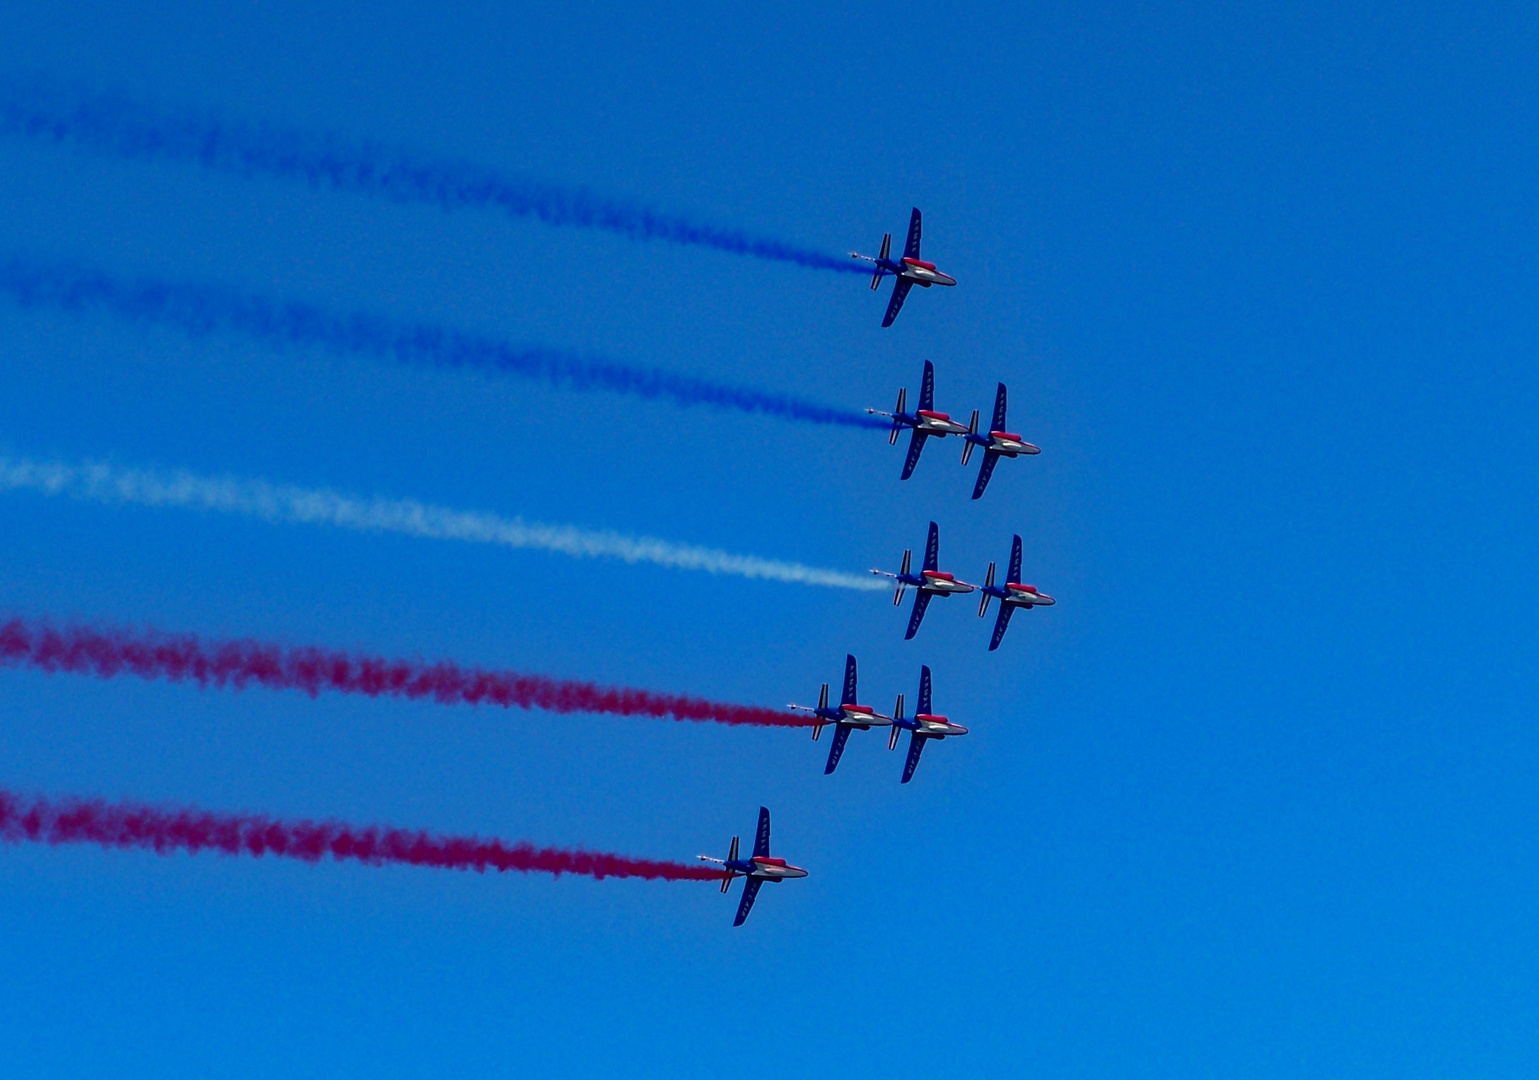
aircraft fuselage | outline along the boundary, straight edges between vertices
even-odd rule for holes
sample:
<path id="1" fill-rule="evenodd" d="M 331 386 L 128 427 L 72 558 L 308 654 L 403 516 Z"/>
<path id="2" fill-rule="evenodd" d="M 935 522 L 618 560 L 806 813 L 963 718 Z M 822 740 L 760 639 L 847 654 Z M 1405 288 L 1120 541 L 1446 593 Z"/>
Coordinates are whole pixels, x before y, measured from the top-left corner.
<path id="1" fill-rule="evenodd" d="M 990 431 L 984 449 L 1013 458 L 1021 454 L 1033 455 L 1041 452 L 1039 447 L 1026 441 L 1018 434 L 996 431 Z"/>
<path id="2" fill-rule="evenodd" d="M 960 736 L 968 733 L 968 729 L 962 725 L 953 724 L 944 716 L 925 714 L 918 714 L 902 725 L 912 731 L 929 738 L 944 738 L 948 736 Z"/>
<path id="3" fill-rule="evenodd" d="M 1016 583 L 1008 583 L 1005 590 L 1007 594 L 1000 598 L 1006 602 L 1019 606 L 1049 606 L 1057 603 L 1053 597 L 1041 593 L 1032 585 Z"/>
<path id="4" fill-rule="evenodd" d="M 952 286 L 956 285 L 956 279 L 937 270 L 935 264 L 914 258 L 906 257 L 896 261 L 889 259 L 871 259 L 886 272 L 926 288 L 933 285 Z"/>
<path id="5" fill-rule="evenodd" d="M 906 417 L 905 421 L 916 430 L 928 435 L 943 437 L 952 434 L 964 435 L 968 433 L 967 427 L 953 420 L 948 414 L 930 410 L 920 410 L 911 417 Z"/>
<path id="6" fill-rule="evenodd" d="M 728 860 L 722 864 L 729 871 L 749 877 L 775 881 L 791 878 L 802 878 L 809 875 L 805 869 L 790 865 L 783 859 L 766 856 L 758 856 L 743 860 Z"/>
<path id="7" fill-rule="evenodd" d="M 954 574 L 932 570 L 924 570 L 915 583 L 917 587 L 927 592 L 946 595 L 957 593 L 967 593 L 975 590 L 975 586 L 955 578 Z"/>

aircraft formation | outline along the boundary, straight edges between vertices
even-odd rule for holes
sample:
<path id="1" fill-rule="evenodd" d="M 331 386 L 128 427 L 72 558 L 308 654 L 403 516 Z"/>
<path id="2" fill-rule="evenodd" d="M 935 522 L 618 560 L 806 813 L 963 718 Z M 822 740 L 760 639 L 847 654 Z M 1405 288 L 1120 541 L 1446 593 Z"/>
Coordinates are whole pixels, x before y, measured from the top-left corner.
<path id="1" fill-rule="evenodd" d="M 899 694 L 890 716 L 859 700 L 856 656 L 847 653 L 839 702 L 830 705 L 830 683 L 821 684 L 817 706 L 790 704 L 787 708 L 812 715 L 812 740 L 818 741 L 826 727 L 834 728 L 823 773 L 834 774 L 852 732 L 889 728 L 888 750 L 895 749 L 903 731 L 909 731 L 909 744 L 899 783 L 908 784 L 913 778 L 926 743 L 967 735 L 968 728 L 934 712 L 932 668 L 922 664 L 914 714 L 905 717 L 905 695 Z M 999 460 L 1040 454 L 1040 448 L 1007 429 L 1007 386 L 999 382 L 988 430 L 979 432 L 980 410 L 974 409 L 966 426 L 935 408 L 935 372 L 933 362 L 924 360 L 916 410 L 907 412 L 907 388 L 900 388 L 892 412 L 867 408 L 866 413 L 890 418 L 889 445 L 894 445 L 906 428 L 910 435 L 899 480 L 911 478 L 928 439 L 956 436 L 962 440 L 961 464 L 966 467 L 975 451 L 983 451 L 971 498 L 978 501 L 987 489 Z M 930 520 L 921 568 L 913 572 L 911 548 L 903 551 L 897 572 L 873 568 L 872 573 L 895 581 L 894 606 L 901 606 L 908 588 L 915 590 L 904 639 L 915 638 L 933 598 L 980 592 L 978 618 L 986 617 L 991 600 L 999 603 L 987 651 L 998 651 L 1015 610 L 1055 605 L 1055 598 L 1022 581 L 1022 537 L 1014 534 L 1004 583 L 996 584 L 997 563 L 989 562 L 982 585 L 970 583 L 939 567 L 939 525 Z M 870 288 L 876 290 L 886 276 L 896 279 L 881 326 L 891 327 L 913 286 L 956 285 L 956 280 L 920 258 L 922 212 L 913 208 L 903 257 L 891 260 L 891 234 L 884 235 L 878 257 L 849 253 L 876 265 Z M 769 856 L 769 809 L 761 807 L 754 849 L 749 859 L 739 859 L 739 837 L 732 837 L 726 860 L 700 855 L 699 859 L 723 866 L 722 892 L 740 875 L 745 881 L 733 926 L 743 925 L 763 883 L 808 876 L 806 870 Z"/>

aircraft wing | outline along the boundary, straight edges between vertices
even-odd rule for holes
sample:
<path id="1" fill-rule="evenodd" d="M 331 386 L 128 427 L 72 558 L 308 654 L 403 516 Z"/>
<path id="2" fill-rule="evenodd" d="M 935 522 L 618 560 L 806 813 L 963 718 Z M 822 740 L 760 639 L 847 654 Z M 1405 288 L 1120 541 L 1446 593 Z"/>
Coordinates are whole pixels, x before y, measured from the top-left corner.
<path id="1" fill-rule="evenodd" d="M 895 279 L 895 284 L 887 310 L 881 325 L 885 327 L 890 327 L 896 318 L 913 283 L 909 280 L 900 276 Z"/>
<path id="2" fill-rule="evenodd" d="M 1006 631 L 1011 615 L 1016 605 L 1001 601 L 999 610 L 988 651 L 993 651 L 997 649 Z"/>
<path id="3" fill-rule="evenodd" d="M 836 768 L 844 749 L 852 728 L 848 725 L 838 724 L 836 730 L 825 769 L 825 775 L 831 774 Z"/>
<path id="4" fill-rule="evenodd" d="M 843 690 L 840 702 L 843 705 L 853 704 L 857 703 L 857 672 L 856 661 L 852 654 L 847 654 L 847 660 Z"/>
<path id="5" fill-rule="evenodd" d="M 929 602 L 933 594 L 923 589 L 917 589 L 914 606 L 904 640 L 912 639 L 915 635 L 923 618 Z"/>
<path id="6" fill-rule="evenodd" d="M 734 922 L 734 927 L 742 925 L 748 916 L 764 879 L 749 876 L 745 880 L 745 885 Z"/>
<path id="7" fill-rule="evenodd" d="M 1022 547 L 1021 538 L 1018 534 L 1013 536 L 1012 548 L 1007 583 L 1014 583 L 1021 581 L 1022 555 Z"/>
<path id="8" fill-rule="evenodd" d="M 998 460 L 1001 455 L 992 450 L 987 450 L 984 455 L 972 495 L 972 499 L 977 500 L 981 497 L 988 484 Z"/>
<path id="9" fill-rule="evenodd" d="M 920 255 L 921 227 L 921 212 L 916 206 L 912 211 L 910 224 L 904 253 L 904 257 L 918 259 Z"/>
<path id="10" fill-rule="evenodd" d="M 770 853 L 770 814 L 766 807 L 761 806 L 754 848 L 752 853 L 754 857 L 768 857 Z"/>
<path id="11" fill-rule="evenodd" d="M 938 525 L 932 520 L 929 525 L 924 563 L 921 569 L 932 571 L 938 571 Z"/>
<path id="12" fill-rule="evenodd" d="M 915 427 L 912 433 L 911 439 L 902 473 L 900 479 L 905 480 L 911 476 L 919 458 L 924 444 L 929 435 Z"/>
<path id="13" fill-rule="evenodd" d="M 924 746 L 928 739 L 916 732 L 911 732 L 911 739 L 909 749 L 902 776 L 901 783 L 909 783 L 916 769 Z"/>
<path id="14" fill-rule="evenodd" d="M 1007 396 L 1005 383 L 998 383 L 996 398 L 991 426 L 991 431 L 1005 431 L 1006 417 Z"/>
<path id="15" fill-rule="evenodd" d="M 931 670 L 928 665 L 922 665 L 920 686 L 917 704 L 916 714 L 930 714 L 932 709 L 932 681 Z"/>

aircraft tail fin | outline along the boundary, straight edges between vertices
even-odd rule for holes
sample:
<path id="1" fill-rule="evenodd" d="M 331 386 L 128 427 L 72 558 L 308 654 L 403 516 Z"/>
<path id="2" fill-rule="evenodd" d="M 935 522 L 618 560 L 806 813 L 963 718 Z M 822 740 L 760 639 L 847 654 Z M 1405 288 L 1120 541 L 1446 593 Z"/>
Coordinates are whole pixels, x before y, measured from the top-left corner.
<path id="1" fill-rule="evenodd" d="M 815 713 L 811 737 L 813 741 L 818 741 L 826 721 L 819 713 Z M 829 690 L 828 683 L 823 683 L 821 687 L 818 705 L 819 710 L 827 709 Z"/>
<path id="2" fill-rule="evenodd" d="M 901 562 L 900 575 L 906 575 L 910 573 L 911 559 L 911 549 L 905 549 Z M 907 585 L 900 577 L 895 592 L 893 603 L 896 607 L 901 604 Z"/>
<path id="3" fill-rule="evenodd" d="M 905 411 L 906 397 L 906 388 L 899 388 L 897 400 L 894 411 L 893 422 L 889 437 L 889 445 L 894 445 L 903 426 L 898 417 Z"/>
<path id="4" fill-rule="evenodd" d="M 979 591 L 982 593 L 978 615 L 981 619 L 986 615 L 991 596 L 986 590 L 992 587 L 995 580 L 996 564 L 992 561 L 988 567 L 984 589 Z"/>
<path id="5" fill-rule="evenodd" d="M 729 845 L 728 862 L 736 861 L 739 853 L 739 836 L 733 836 Z M 721 888 L 721 893 L 726 893 L 732 881 L 736 875 L 734 871 L 729 868 L 725 870 Z"/>
<path id="6" fill-rule="evenodd" d="M 900 693 L 897 697 L 894 714 L 895 723 L 892 725 L 889 740 L 889 751 L 895 749 L 902 727 L 901 722 L 904 718 L 905 700 L 904 695 Z"/>
<path id="7" fill-rule="evenodd" d="M 971 437 L 976 436 L 979 417 L 979 410 L 973 409 L 969 423 L 968 437 L 964 438 L 961 461 L 962 466 L 967 466 L 975 445 Z"/>
<path id="8" fill-rule="evenodd" d="M 891 233 L 885 234 L 880 249 L 879 260 L 885 260 L 889 257 L 891 246 Z M 887 272 L 882 269 L 879 261 L 871 283 L 871 289 L 874 291 L 879 288 L 882 279 Z"/>

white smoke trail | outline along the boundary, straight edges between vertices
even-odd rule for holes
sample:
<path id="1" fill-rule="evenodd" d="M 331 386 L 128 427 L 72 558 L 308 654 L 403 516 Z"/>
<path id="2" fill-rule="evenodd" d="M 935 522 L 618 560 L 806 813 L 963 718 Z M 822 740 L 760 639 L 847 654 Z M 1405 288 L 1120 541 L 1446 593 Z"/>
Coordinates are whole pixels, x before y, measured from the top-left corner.
<path id="1" fill-rule="evenodd" d="M 611 558 L 705 572 L 861 591 L 884 591 L 887 586 L 869 577 L 610 531 L 524 521 L 483 512 L 463 511 L 406 499 L 358 498 L 335 492 L 232 477 L 205 477 L 182 470 L 164 472 L 89 461 L 76 465 L 0 455 L 0 491 L 32 491 L 51 496 L 65 495 L 104 503 L 186 508 L 240 515 L 274 523 L 299 523 L 554 552 L 581 558 Z"/>

